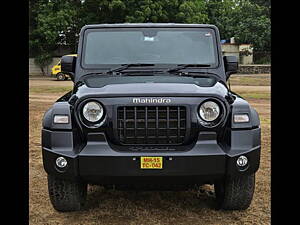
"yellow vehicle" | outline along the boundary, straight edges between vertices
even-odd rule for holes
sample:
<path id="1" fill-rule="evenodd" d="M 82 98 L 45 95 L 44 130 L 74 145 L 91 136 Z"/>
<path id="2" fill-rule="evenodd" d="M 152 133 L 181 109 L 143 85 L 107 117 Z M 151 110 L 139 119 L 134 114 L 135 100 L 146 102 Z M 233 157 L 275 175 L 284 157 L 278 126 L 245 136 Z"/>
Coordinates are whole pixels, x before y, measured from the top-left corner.
<path id="1" fill-rule="evenodd" d="M 69 77 L 70 76 L 61 72 L 61 60 L 59 60 L 59 62 L 57 64 L 52 67 L 51 72 L 51 76 L 56 76 L 57 80 L 61 81 L 64 80 L 68 80 Z M 67 56 L 77 56 L 77 54 L 70 54 Z"/>

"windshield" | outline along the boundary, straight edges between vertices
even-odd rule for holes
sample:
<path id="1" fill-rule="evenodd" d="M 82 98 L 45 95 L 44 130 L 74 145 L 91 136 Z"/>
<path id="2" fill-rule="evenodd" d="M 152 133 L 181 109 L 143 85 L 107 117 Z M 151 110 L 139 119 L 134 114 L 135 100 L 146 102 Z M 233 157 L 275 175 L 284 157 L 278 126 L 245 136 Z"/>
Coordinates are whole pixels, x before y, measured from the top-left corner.
<path id="1" fill-rule="evenodd" d="M 106 65 L 146 63 L 155 64 L 170 64 L 174 65 L 183 64 L 208 64 L 214 67 L 217 63 L 217 56 L 215 36 L 214 30 L 209 28 L 194 29 L 188 28 L 128 28 L 124 29 L 90 29 L 85 32 L 83 50 L 83 67 L 88 68 L 98 68 Z"/>

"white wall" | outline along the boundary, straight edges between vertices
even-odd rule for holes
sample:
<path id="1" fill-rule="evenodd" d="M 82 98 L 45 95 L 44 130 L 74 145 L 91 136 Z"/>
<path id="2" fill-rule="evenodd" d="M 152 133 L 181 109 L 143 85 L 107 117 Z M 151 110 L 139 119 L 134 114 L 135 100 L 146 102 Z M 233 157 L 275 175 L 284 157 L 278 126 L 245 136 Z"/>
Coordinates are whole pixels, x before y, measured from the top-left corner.
<path id="1" fill-rule="evenodd" d="M 245 56 L 240 56 L 240 51 L 244 49 L 248 49 L 251 52 L 253 52 L 253 49 L 249 47 L 251 46 L 248 44 L 242 44 L 240 45 L 236 44 L 226 43 L 221 45 L 223 55 L 226 56 L 234 56 L 238 57 L 240 64 L 253 64 L 253 55 Z"/>
<path id="2" fill-rule="evenodd" d="M 246 50 L 252 53 L 251 55 L 245 56 L 247 55 L 242 56 L 240 60 L 241 64 L 247 65 L 249 64 L 253 64 L 253 48 L 249 46 L 251 45 L 247 44 L 242 44 L 240 45 L 239 46 L 239 51 L 243 51 Z"/>
<path id="3" fill-rule="evenodd" d="M 227 44 L 222 44 L 221 46 L 223 55 L 226 56 L 237 56 L 239 59 L 239 45 L 226 43 Z"/>

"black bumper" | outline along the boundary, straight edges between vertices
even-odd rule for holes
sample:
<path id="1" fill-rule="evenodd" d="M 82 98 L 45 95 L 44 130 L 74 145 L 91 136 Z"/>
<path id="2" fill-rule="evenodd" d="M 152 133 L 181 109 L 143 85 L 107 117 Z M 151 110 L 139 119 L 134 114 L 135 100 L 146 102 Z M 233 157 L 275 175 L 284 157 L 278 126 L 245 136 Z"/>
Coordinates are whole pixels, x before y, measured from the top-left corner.
<path id="1" fill-rule="evenodd" d="M 44 167 L 47 173 L 55 175 L 65 179 L 79 179 L 90 183 L 111 184 L 152 183 L 169 183 L 184 184 L 209 183 L 226 176 L 235 176 L 241 174 L 250 174 L 256 172 L 259 167 L 260 157 L 260 128 L 248 130 L 237 130 L 231 132 L 230 146 L 218 144 L 213 134 L 205 133 L 200 133 L 198 141 L 191 150 L 183 152 L 119 152 L 112 149 L 105 139 L 104 134 L 97 134 L 98 138 L 87 142 L 87 144 L 79 153 L 73 145 L 72 132 L 43 130 L 42 132 L 43 158 Z M 159 156 L 163 157 L 163 169 L 140 169 L 140 156 Z M 67 168 L 63 171 L 58 169 L 55 165 L 55 159 L 60 156 L 64 156 L 68 162 Z M 249 162 L 247 168 L 239 169 L 236 163 L 236 159 L 241 155 L 247 156 Z"/>

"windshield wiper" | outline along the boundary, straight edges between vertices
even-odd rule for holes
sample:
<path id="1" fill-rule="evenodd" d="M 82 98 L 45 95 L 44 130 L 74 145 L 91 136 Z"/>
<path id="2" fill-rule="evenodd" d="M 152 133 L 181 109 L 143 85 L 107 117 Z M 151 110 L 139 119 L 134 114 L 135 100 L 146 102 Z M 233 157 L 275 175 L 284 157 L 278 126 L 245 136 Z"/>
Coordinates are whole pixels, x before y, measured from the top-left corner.
<path id="1" fill-rule="evenodd" d="M 114 75 L 117 72 L 119 72 L 126 69 L 130 67 L 139 67 L 154 66 L 154 64 L 127 64 L 120 67 L 106 71 L 107 72 L 93 72 L 84 74 L 81 78 L 85 78 L 86 77 L 90 75 L 105 75 L 110 74 Z M 157 70 L 135 70 L 133 71 L 128 71 L 128 73 L 146 73 L 144 72 L 151 73 L 162 73 L 165 71 Z M 122 72 L 122 74 L 124 73 L 126 72 Z M 79 79 L 81 80 L 83 79 Z"/>
<path id="2" fill-rule="evenodd" d="M 122 72 L 121 76 L 152 76 L 154 74 L 160 74 L 165 72 L 162 70 L 129 70 L 131 71 L 126 71 Z"/>
<path id="3" fill-rule="evenodd" d="M 183 72 L 179 74 L 179 76 L 194 77 L 204 77 L 202 78 L 209 77 L 213 77 L 219 79 L 219 76 L 215 73 L 202 71 L 198 71 L 196 72 Z"/>
<path id="4" fill-rule="evenodd" d="M 125 64 L 120 67 L 115 68 L 107 71 L 106 73 L 111 73 L 120 72 L 128 68 L 133 67 L 141 67 L 154 66 L 154 64 L 149 64 L 138 63 L 134 64 Z"/>
<path id="5" fill-rule="evenodd" d="M 105 73 L 101 72 L 90 72 L 92 73 L 87 73 L 81 76 L 80 79 L 81 81 L 81 78 L 84 78 L 90 75 L 102 75 Z"/>
<path id="6" fill-rule="evenodd" d="M 205 75 L 210 75 L 210 74 L 218 76 L 217 75 L 217 74 L 210 72 L 198 71 L 196 72 L 184 72 L 179 75 L 182 76 L 201 76 L 205 77 Z M 201 74 L 199 75 L 196 74 Z"/>
<path id="7" fill-rule="evenodd" d="M 209 64 L 185 64 L 181 65 L 178 65 L 177 67 L 170 69 L 165 72 L 167 72 L 171 73 L 176 72 L 183 69 L 191 67 L 198 68 L 208 67 L 212 65 Z"/>

